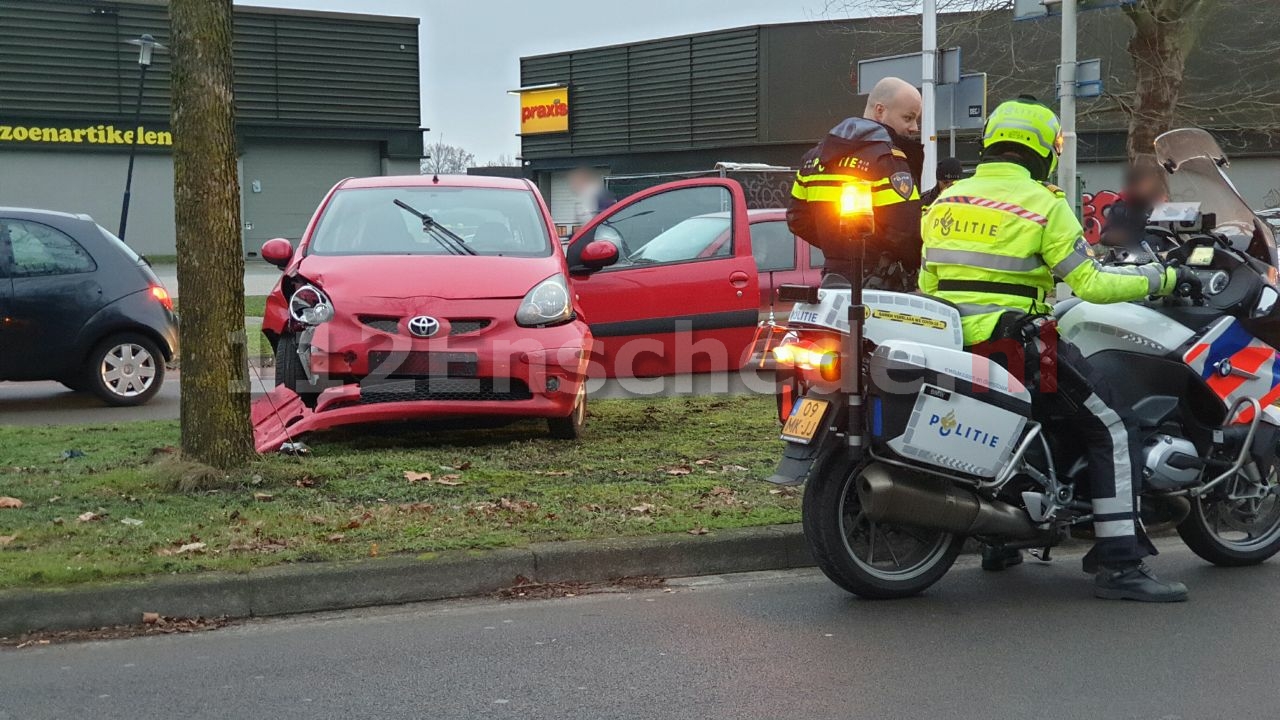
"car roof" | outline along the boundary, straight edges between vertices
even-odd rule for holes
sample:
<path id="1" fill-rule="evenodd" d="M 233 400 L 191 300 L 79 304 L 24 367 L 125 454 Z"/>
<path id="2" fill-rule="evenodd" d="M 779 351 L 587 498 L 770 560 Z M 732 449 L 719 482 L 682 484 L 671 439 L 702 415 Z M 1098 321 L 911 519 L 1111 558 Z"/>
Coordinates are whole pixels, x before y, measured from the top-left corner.
<path id="1" fill-rule="evenodd" d="M 431 187 L 435 186 L 519 190 L 530 191 L 530 185 L 527 180 L 516 178 L 508 178 L 488 176 L 458 175 L 406 175 L 404 176 L 386 176 L 350 178 L 340 184 L 341 189 L 391 188 L 404 187 Z"/>
<path id="2" fill-rule="evenodd" d="M 57 218 L 93 222 L 92 217 L 84 213 L 76 214 L 50 210 L 31 208 L 9 207 L 0 207 L 0 214 L 9 215 L 22 215 L 52 218 Z"/>

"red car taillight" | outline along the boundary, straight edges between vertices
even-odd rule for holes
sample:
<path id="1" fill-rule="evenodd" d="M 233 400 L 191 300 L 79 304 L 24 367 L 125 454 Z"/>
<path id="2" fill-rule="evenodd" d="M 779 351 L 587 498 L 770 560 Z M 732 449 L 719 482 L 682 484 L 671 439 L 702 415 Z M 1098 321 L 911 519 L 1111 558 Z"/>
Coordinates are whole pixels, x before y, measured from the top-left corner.
<path id="1" fill-rule="evenodd" d="M 164 306 L 168 311 L 173 312 L 173 303 L 172 299 L 167 291 L 164 287 L 157 285 L 153 285 L 151 288 L 151 295 Z"/>

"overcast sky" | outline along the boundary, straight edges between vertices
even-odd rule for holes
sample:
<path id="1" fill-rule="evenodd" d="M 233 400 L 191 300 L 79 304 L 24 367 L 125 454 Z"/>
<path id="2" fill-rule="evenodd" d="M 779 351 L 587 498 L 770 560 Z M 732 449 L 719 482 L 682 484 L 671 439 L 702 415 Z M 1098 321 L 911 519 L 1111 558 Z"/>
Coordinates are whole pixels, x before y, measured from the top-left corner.
<path id="1" fill-rule="evenodd" d="M 748 25 L 822 19 L 827 0 L 643 0 L 639 2 L 588 0 L 236 0 L 237 4 L 418 17 L 421 21 L 422 123 L 433 130 L 428 137 L 434 142 L 442 132 L 446 143 L 467 148 L 482 163 L 504 154 L 513 157 L 519 152 L 517 99 L 505 92 L 519 86 L 519 57 Z"/>

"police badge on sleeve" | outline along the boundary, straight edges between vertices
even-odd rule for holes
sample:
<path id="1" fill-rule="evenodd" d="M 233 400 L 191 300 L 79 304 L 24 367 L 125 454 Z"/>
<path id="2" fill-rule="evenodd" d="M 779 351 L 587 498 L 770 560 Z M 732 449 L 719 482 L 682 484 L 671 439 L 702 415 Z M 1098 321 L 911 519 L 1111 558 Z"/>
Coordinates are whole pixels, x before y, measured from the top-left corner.
<path id="1" fill-rule="evenodd" d="M 910 172 L 895 172 L 889 179 L 891 184 L 895 191 L 905 200 L 910 200 L 914 186 L 914 182 Z"/>

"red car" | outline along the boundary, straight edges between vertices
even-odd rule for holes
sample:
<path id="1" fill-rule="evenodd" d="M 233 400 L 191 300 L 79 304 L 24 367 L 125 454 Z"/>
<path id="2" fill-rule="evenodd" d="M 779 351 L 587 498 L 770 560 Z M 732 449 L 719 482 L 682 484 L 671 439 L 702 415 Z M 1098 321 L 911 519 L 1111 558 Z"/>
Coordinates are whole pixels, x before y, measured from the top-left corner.
<path id="1" fill-rule="evenodd" d="M 263 330 L 275 348 L 277 389 L 254 406 L 259 449 L 270 450 L 306 430 L 372 421 L 465 416 L 546 416 L 556 437 L 578 437 L 585 416 L 585 377 L 652 377 L 678 373 L 737 370 L 747 361 L 761 312 L 769 309 L 773 286 L 817 280 L 822 259 L 787 231 L 784 210 L 747 210 L 739 183 L 720 178 L 687 180 L 651 188 L 611 207 L 569 240 L 566 260 L 541 197 L 528 181 L 473 177 L 404 177 L 344 180 L 325 198 L 295 251 L 286 239 L 264 244 L 261 257 L 284 268 L 284 276 L 268 300 Z"/>
<path id="2" fill-rule="evenodd" d="M 473 177 L 380 177 L 344 180 L 328 193 L 308 226 L 296 250 L 283 238 L 264 244 L 261 257 L 282 267 L 285 273 L 267 300 L 263 330 L 275 348 L 277 389 L 254 405 L 259 450 L 270 450 L 305 430 L 371 421 L 468 416 L 546 417 L 555 437 L 577 438 L 585 418 L 585 375 L 593 338 L 570 289 L 568 269 L 548 210 L 533 185 L 525 180 Z"/>
<path id="3" fill-rule="evenodd" d="M 651 188 L 610 207 L 576 234 L 566 246 L 572 281 L 597 345 L 590 374 L 614 377 L 652 377 L 679 373 L 735 370 L 741 368 L 749 356 L 761 313 L 769 311 L 772 289 L 785 283 L 819 282 L 822 256 L 788 231 L 784 209 L 747 210 L 742 187 L 733 179 L 707 178 L 681 181 Z M 601 264 L 604 244 L 616 250 L 617 260 Z M 583 257 L 593 260 L 593 268 L 584 267 Z"/>

